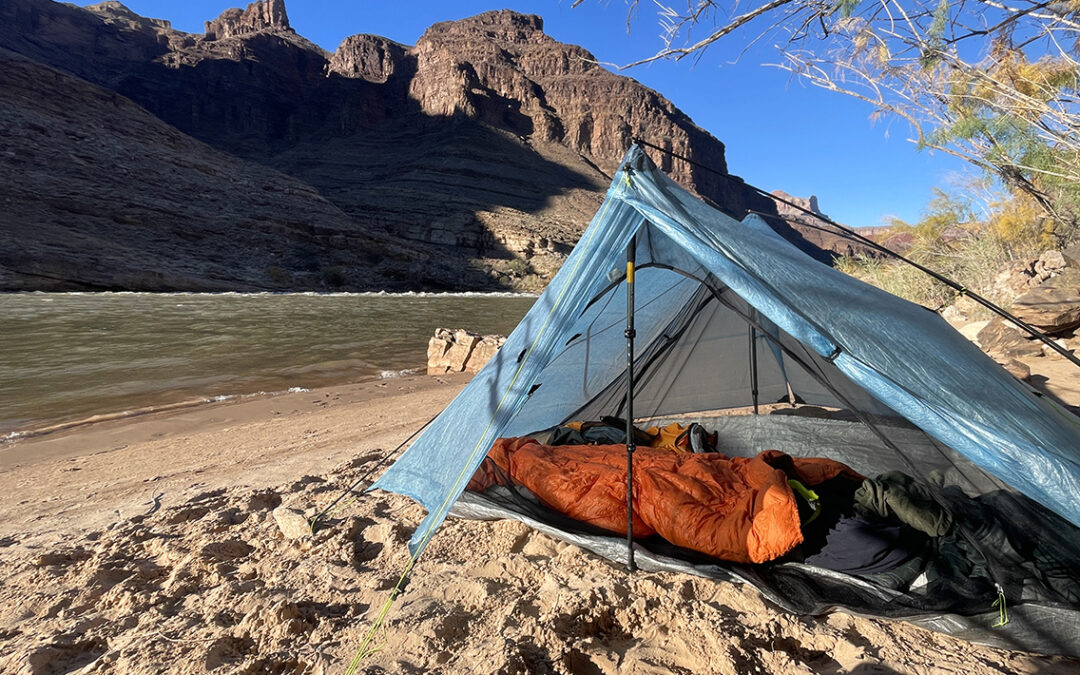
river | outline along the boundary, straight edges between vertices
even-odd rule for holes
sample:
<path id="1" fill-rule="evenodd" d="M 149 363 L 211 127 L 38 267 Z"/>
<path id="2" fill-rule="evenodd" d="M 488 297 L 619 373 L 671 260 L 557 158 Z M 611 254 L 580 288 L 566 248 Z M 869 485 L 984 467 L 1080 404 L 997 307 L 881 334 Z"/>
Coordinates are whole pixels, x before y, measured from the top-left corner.
<path id="1" fill-rule="evenodd" d="M 529 296 L 478 294 L 277 294 L 26 293 L 0 295 L 0 439 L 15 437 L 14 430 L 204 397 L 210 399 L 330 385 L 409 373 L 425 368 L 427 342 L 437 327 L 465 328 L 474 332 L 508 334 L 536 299 Z"/>

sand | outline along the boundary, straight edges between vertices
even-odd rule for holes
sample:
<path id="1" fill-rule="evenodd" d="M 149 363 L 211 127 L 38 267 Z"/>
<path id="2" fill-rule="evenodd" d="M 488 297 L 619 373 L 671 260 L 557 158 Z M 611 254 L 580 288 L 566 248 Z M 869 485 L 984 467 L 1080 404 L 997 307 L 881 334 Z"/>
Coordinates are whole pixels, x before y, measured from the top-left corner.
<path id="1" fill-rule="evenodd" d="M 279 530 L 273 514 L 280 506 L 313 514 L 448 403 L 466 381 L 459 377 L 413 377 L 194 407 L 86 425 L 0 445 L 0 673 L 342 673 L 408 562 L 405 543 L 424 512 L 404 497 L 378 494 L 340 506 L 317 534 L 288 540 Z M 622 567 L 515 523 L 450 520 L 432 540 L 404 593 L 394 603 L 361 672 L 534 673 L 1076 673 L 1080 662 L 977 646 L 901 622 L 861 618 L 838 612 L 819 618 L 790 616 L 768 607 L 754 588 L 671 573 L 626 573 Z"/>

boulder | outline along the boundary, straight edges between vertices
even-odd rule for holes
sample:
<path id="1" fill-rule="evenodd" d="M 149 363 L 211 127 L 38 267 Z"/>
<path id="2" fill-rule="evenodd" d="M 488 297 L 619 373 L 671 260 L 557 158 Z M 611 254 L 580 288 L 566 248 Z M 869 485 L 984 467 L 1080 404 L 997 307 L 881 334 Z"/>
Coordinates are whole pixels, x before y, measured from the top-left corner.
<path id="1" fill-rule="evenodd" d="M 985 316 L 987 311 L 983 306 L 971 298 L 967 295 L 959 295 L 952 304 L 946 307 L 941 313 L 941 317 L 958 329 L 963 326 L 969 324 L 980 315 Z M 1012 298 L 1017 294 L 1012 292 L 1007 297 Z"/>
<path id="2" fill-rule="evenodd" d="M 981 344 L 978 337 L 980 332 L 990 324 L 991 320 L 985 320 L 983 321 L 977 321 L 958 327 L 958 332 L 970 341 L 981 346 Z"/>
<path id="3" fill-rule="evenodd" d="M 1030 367 L 1026 364 L 1015 359 L 1008 359 L 1001 363 L 1001 364 L 1009 373 L 1022 380 L 1025 380 L 1030 377 L 1031 373 Z"/>
<path id="4" fill-rule="evenodd" d="M 1039 286 L 1028 291 L 1015 300 L 1012 307 L 1012 313 L 1022 320 L 1050 334 L 1057 334 L 1080 326 L 1080 270 L 1073 270 L 1048 280 Z"/>
<path id="5" fill-rule="evenodd" d="M 288 539 L 301 538 L 312 534 L 310 523 L 302 511 L 284 506 L 278 506 L 272 513 L 275 521 L 283 535 Z"/>
<path id="6" fill-rule="evenodd" d="M 439 328 L 429 341 L 427 374 L 437 375 L 453 372 L 478 372 L 505 342 L 505 337 L 493 335 L 481 336 L 465 330 L 451 330 Z"/>
<path id="7" fill-rule="evenodd" d="M 985 352 L 999 360 L 1038 356 L 1042 355 L 1041 343 L 1027 338 L 1024 332 L 999 317 L 988 322 L 976 335 L 977 342 Z"/>
<path id="8" fill-rule="evenodd" d="M 466 372 L 476 373 L 492 358 L 506 341 L 506 337 L 490 335 L 484 337 L 475 347 L 466 366 Z"/>
<path id="9" fill-rule="evenodd" d="M 991 297 L 1006 298 L 1013 298 L 1027 291 L 1032 286 L 1033 277 L 1030 263 L 1019 263 L 999 272 L 988 291 Z"/>
<path id="10" fill-rule="evenodd" d="M 1042 345 L 1043 354 L 1048 357 L 1059 356 L 1058 352 L 1049 345 L 1044 343 Z M 1065 339 L 1060 338 L 1053 341 L 1053 342 L 1066 351 L 1073 351 L 1075 347 L 1071 346 Z"/>
<path id="11" fill-rule="evenodd" d="M 480 343 L 481 337 L 462 330 L 454 332 L 454 341 L 444 358 L 449 372 L 464 372 L 470 357 L 476 344 Z"/>
<path id="12" fill-rule="evenodd" d="M 1042 253 L 1033 266 L 1036 276 L 1040 276 L 1047 275 L 1043 278 L 1058 275 L 1069 265 L 1062 251 L 1050 250 Z"/>
<path id="13" fill-rule="evenodd" d="M 1072 267 L 1080 266 L 1080 244 L 1073 244 L 1062 250 L 1062 254 L 1067 266 Z"/>
<path id="14" fill-rule="evenodd" d="M 436 335 L 430 338 L 427 351 L 428 365 L 427 371 L 429 375 L 440 374 L 447 372 L 445 363 L 445 356 L 453 344 L 451 338 L 441 336 L 440 333 L 443 329 L 437 329 Z"/>

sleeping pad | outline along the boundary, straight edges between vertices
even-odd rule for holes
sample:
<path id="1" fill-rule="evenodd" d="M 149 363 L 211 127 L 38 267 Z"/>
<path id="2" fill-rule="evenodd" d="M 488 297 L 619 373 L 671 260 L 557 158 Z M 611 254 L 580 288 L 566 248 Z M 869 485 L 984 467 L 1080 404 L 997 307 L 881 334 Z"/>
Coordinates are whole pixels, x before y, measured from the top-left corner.
<path id="1" fill-rule="evenodd" d="M 680 453 L 661 448 L 639 447 L 634 454 L 633 525 L 635 536 L 645 537 L 657 534 L 674 544 L 729 561 L 761 563 L 782 556 L 803 541 L 798 504 L 788 478 L 812 487 L 836 478 L 848 479 L 857 484 L 864 478 L 842 463 L 822 458 L 796 458 L 771 449 L 750 458 L 729 457 L 719 453 Z M 621 444 L 545 446 L 531 438 L 499 438 L 467 487 L 480 492 L 495 484 L 522 485 L 548 506 L 574 519 L 617 534 L 626 532 L 626 446 Z"/>

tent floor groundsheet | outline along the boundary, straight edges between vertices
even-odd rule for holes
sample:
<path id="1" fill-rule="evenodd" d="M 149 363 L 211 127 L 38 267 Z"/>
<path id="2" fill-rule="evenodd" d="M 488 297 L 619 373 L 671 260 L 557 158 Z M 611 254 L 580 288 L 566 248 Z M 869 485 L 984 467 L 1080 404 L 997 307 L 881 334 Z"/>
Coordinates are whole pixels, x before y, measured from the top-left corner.
<path id="1" fill-rule="evenodd" d="M 929 612 L 904 593 L 881 586 L 861 577 L 794 562 L 755 565 L 726 563 L 674 546 L 655 537 L 635 542 L 635 560 L 642 570 L 678 572 L 755 586 L 767 600 L 784 611 L 805 615 L 819 615 L 838 609 L 856 615 L 904 619 L 919 626 L 994 647 L 1080 657 L 1080 607 L 1034 601 L 1008 605 L 1009 622 L 995 627 L 1001 617 L 988 596 L 985 603 L 973 603 L 971 598 L 956 598 L 961 611 L 949 611 L 947 599 L 935 598 L 937 606 Z M 936 444 L 915 428 L 890 427 L 890 438 L 901 438 L 905 456 L 883 451 L 881 440 L 865 425 L 841 420 L 775 414 L 754 416 L 682 416 L 676 421 L 697 422 L 718 431 L 718 451 L 735 456 L 751 456 L 766 449 L 777 449 L 795 456 L 826 457 L 844 462 L 864 475 L 873 476 L 890 470 L 911 471 L 911 465 L 920 467 L 919 475 L 935 472 L 942 483 L 960 488 L 969 496 L 1004 493 L 1004 486 L 951 451 Z M 626 539 L 584 527 L 537 503 L 528 492 L 497 486 L 482 493 L 465 492 L 451 511 L 452 516 L 481 520 L 511 519 L 618 563 L 626 564 Z"/>

